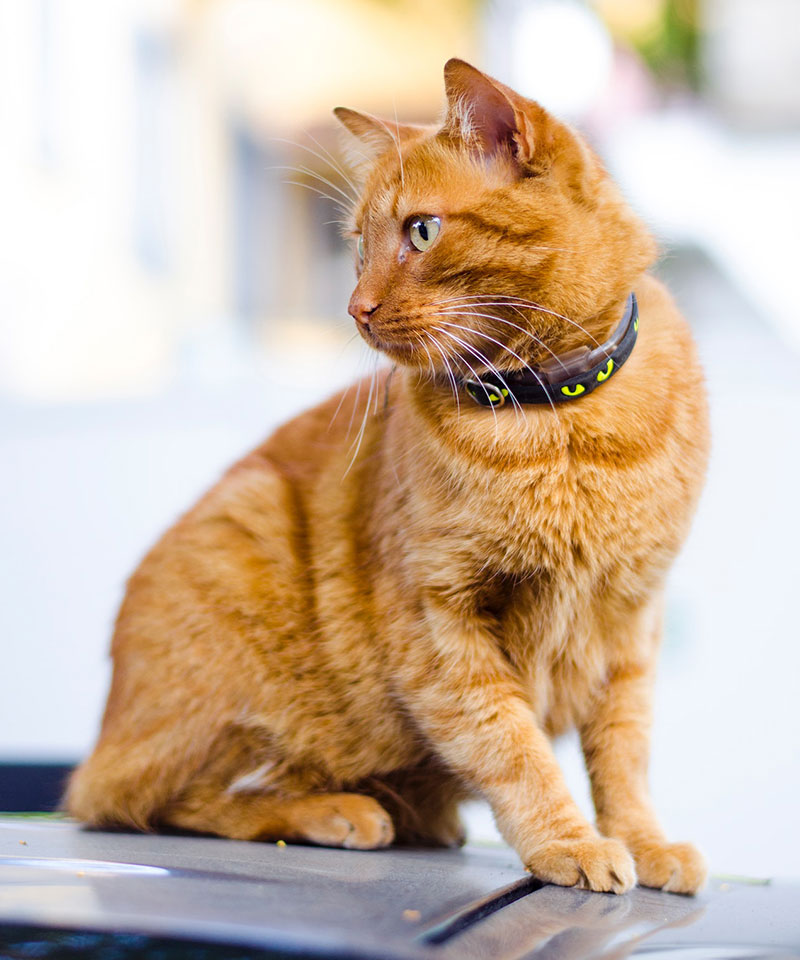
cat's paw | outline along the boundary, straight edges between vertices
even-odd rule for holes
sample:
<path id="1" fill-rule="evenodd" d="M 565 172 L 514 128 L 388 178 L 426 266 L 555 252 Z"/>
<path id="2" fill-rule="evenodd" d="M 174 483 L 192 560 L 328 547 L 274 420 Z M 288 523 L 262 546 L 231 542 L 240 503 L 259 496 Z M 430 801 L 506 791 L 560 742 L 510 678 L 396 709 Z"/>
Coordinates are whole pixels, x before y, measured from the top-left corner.
<path id="1" fill-rule="evenodd" d="M 373 849 L 389 846 L 395 837 L 391 817 L 375 799 L 364 795 L 342 793 L 306 798 L 301 822 L 294 818 L 303 839 L 325 846 L 344 847 L 350 849 Z"/>
<path id="2" fill-rule="evenodd" d="M 669 844 L 657 841 L 647 843 L 637 844 L 633 851 L 639 882 L 643 886 L 657 888 L 670 892 L 682 894 L 694 894 L 704 885 L 707 874 L 707 868 L 703 857 L 692 845 L 684 843 Z"/>
<path id="3" fill-rule="evenodd" d="M 626 893 L 636 884 L 636 873 L 633 859 L 624 845 L 617 840 L 599 837 L 587 837 L 581 839 L 553 840 L 537 848 L 527 860 L 526 867 L 536 877 L 547 882 L 563 886 L 575 886 L 583 889 L 601 892 Z"/>

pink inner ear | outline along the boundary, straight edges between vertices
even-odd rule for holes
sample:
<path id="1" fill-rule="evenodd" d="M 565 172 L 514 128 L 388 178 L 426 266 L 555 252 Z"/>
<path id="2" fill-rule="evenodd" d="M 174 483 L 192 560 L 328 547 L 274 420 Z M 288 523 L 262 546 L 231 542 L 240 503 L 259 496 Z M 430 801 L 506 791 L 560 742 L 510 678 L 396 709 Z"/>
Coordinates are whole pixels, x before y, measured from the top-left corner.
<path id="1" fill-rule="evenodd" d="M 482 88 L 475 91 L 474 97 L 471 101 L 472 120 L 473 128 L 481 139 L 483 148 L 486 152 L 493 153 L 504 146 L 513 146 L 513 136 L 516 131 L 516 120 L 513 108 L 501 93 L 493 89 Z"/>
<path id="2" fill-rule="evenodd" d="M 445 82 L 449 106 L 447 126 L 465 139 L 478 139 L 482 150 L 492 154 L 506 145 L 513 147 L 513 138 L 518 129 L 513 106 L 500 90 L 479 71 L 465 63 L 451 61 L 446 67 Z"/>

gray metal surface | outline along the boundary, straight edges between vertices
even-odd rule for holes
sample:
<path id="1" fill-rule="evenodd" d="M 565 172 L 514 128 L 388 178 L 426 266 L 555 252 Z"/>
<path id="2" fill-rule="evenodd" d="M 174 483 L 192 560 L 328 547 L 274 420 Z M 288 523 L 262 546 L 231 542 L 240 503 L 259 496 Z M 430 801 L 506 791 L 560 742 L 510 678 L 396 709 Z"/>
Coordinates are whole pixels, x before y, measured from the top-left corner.
<path id="1" fill-rule="evenodd" d="M 537 888 L 508 849 L 344 851 L 305 846 L 246 843 L 211 838 L 87 832 L 70 823 L 0 818 L 0 921 L 177 936 L 318 952 L 322 955 L 417 960 L 424 958 L 519 960 L 524 957 L 576 960 L 589 957 L 620 958 L 633 954 L 686 960 L 800 957 L 800 885 L 715 881 L 701 897 L 686 898 L 640 888 L 622 897 L 549 887 Z"/>

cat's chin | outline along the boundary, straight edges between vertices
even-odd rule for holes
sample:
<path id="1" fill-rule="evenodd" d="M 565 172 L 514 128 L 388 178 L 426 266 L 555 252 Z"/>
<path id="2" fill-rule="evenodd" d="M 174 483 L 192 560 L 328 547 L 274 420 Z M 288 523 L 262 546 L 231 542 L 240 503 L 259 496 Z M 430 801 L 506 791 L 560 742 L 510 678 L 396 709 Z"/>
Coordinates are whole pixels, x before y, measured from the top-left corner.
<path id="1" fill-rule="evenodd" d="M 368 345 L 395 363 L 408 366 L 417 366 L 420 362 L 419 350 L 411 343 L 399 341 L 391 342 L 384 341 L 373 333 L 362 334 Z"/>
<path id="2" fill-rule="evenodd" d="M 419 360 L 418 351 L 414 349 L 411 345 L 395 344 L 394 345 L 377 347 L 377 349 L 389 359 L 398 364 L 409 366 L 417 366 Z"/>

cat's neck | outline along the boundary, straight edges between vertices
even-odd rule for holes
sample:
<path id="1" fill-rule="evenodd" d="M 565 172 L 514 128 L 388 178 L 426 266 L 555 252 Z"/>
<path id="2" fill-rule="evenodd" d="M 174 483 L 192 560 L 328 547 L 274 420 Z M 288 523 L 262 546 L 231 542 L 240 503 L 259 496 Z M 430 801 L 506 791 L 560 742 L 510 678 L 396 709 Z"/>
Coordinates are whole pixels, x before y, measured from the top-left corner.
<path id="1" fill-rule="evenodd" d="M 497 410 L 507 405 L 520 409 L 522 405 L 563 403 L 578 400 L 604 385 L 610 377 L 616 375 L 631 354 L 636 342 L 638 330 L 638 309 L 635 295 L 631 291 L 621 303 L 616 301 L 583 322 L 570 321 L 566 338 L 551 337 L 549 343 L 542 341 L 543 348 L 527 353 L 516 343 L 516 350 L 507 347 L 491 361 L 482 364 L 474 355 L 461 361 L 454 358 L 447 371 L 434 375 L 433 384 L 451 395 L 457 407 L 464 401 Z"/>
<path id="2" fill-rule="evenodd" d="M 500 410 L 479 405 L 446 377 L 433 380 L 419 371 L 397 368 L 390 391 L 390 407 L 397 405 L 404 441 L 414 456 L 426 460 L 430 469 L 439 461 L 451 474 L 461 462 L 470 472 L 477 466 L 488 468 L 493 475 L 513 465 L 524 471 L 537 460 L 571 456 L 570 451 L 593 447 L 606 441 L 617 443 L 634 442 L 646 445 L 652 417 L 631 417 L 631 410 L 660 411 L 667 399 L 667 387 L 674 367 L 684 362 L 671 354 L 672 337 L 662 329 L 662 317 L 669 318 L 673 312 L 658 282 L 646 275 L 636 286 L 636 294 L 645 311 L 634 351 L 619 375 L 584 399 L 563 403 L 516 406 L 507 402 Z M 618 321 L 622 303 L 603 311 L 604 336 L 608 336 Z M 674 321 L 675 337 L 682 338 L 681 330 Z"/>

